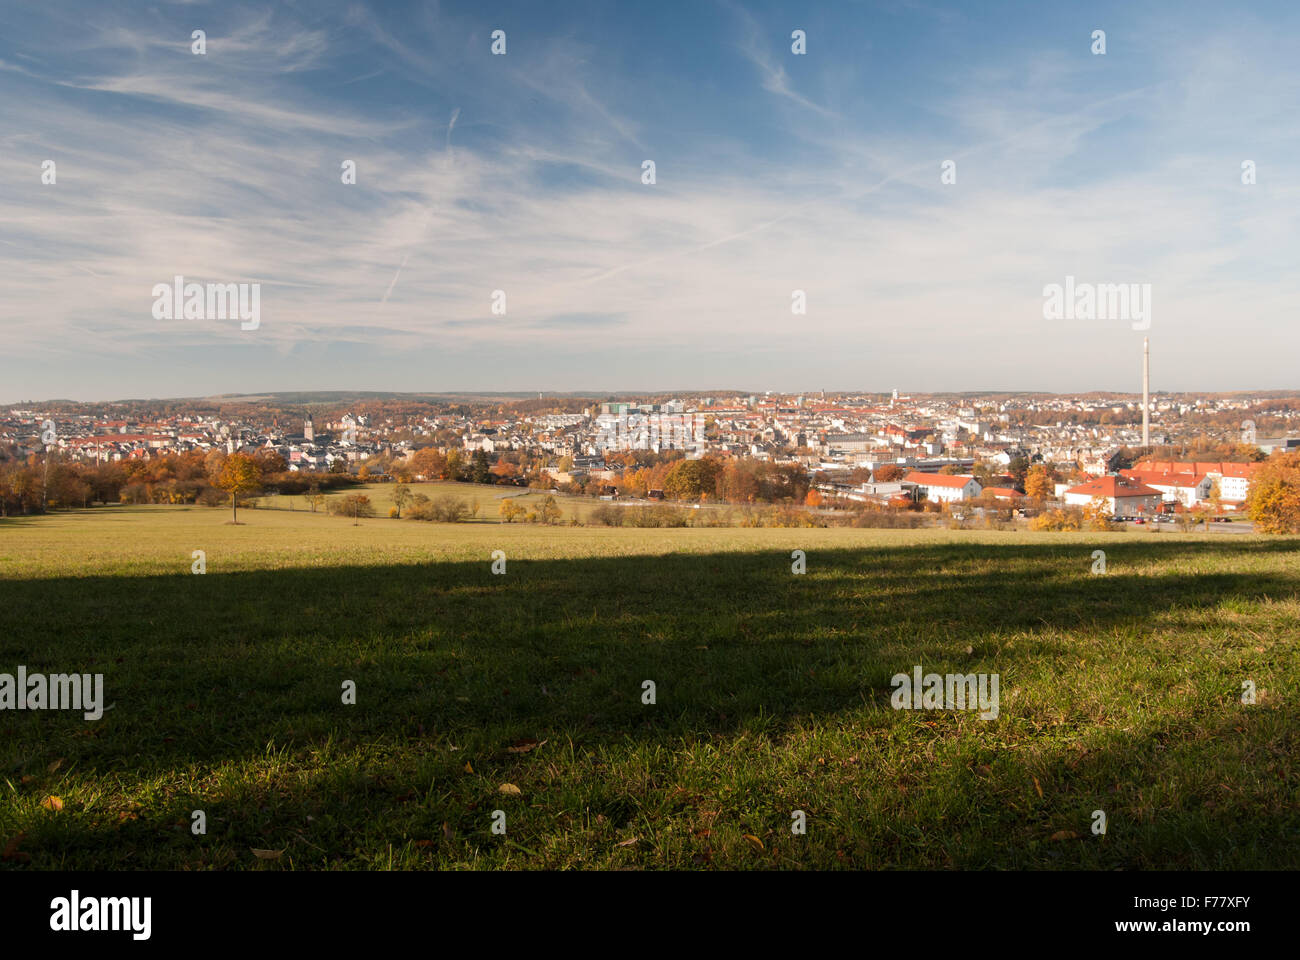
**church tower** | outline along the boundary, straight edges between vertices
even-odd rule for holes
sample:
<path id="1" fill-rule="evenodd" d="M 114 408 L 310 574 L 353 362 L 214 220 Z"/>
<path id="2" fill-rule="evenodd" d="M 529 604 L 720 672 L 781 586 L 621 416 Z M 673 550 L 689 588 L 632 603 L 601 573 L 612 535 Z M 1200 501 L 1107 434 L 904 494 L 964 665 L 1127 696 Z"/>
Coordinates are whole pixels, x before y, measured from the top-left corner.
<path id="1" fill-rule="evenodd" d="M 312 417 L 309 412 L 304 420 L 303 435 L 306 442 L 314 442 L 314 426 Z"/>

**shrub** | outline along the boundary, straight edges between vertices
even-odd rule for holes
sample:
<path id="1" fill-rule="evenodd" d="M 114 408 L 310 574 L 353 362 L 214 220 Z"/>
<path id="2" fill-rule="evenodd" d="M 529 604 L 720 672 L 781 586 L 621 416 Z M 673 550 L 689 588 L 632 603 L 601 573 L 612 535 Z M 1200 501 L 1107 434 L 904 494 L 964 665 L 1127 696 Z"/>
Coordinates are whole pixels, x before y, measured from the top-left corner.
<path id="1" fill-rule="evenodd" d="M 1046 511 L 1033 518 L 1029 525 L 1030 530 L 1041 531 L 1077 531 L 1083 529 L 1084 519 L 1082 511 L 1076 509 L 1065 508 Z"/>
<path id="2" fill-rule="evenodd" d="M 902 529 L 915 529 L 925 526 L 925 518 L 918 513 L 909 511 L 893 511 L 873 510 L 856 514 L 849 522 L 849 526 L 857 528 Z"/>
<path id="3" fill-rule="evenodd" d="M 368 497 L 361 494 L 352 494 L 342 497 L 331 498 L 327 503 L 327 513 L 338 516 L 362 518 L 375 516 L 375 510 Z"/>
<path id="4" fill-rule="evenodd" d="M 204 487 L 198 495 L 197 502 L 202 505 L 209 507 L 217 507 L 223 505 L 229 496 L 225 492 L 213 487 Z"/>

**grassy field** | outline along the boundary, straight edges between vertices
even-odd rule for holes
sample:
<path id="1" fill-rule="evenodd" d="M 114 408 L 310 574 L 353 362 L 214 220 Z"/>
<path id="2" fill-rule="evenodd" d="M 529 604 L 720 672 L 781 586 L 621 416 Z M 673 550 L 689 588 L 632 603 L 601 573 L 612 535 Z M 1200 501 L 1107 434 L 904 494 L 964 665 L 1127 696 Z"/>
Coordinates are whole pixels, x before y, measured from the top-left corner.
<path id="1" fill-rule="evenodd" d="M 507 486 L 451 482 L 422 482 L 403 485 L 413 494 L 422 494 L 431 498 L 445 496 L 461 500 L 480 509 L 474 520 L 478 522 L 498 522 L 501 499 L 510 498 L 522 506 L 533 507 L 541 503 L 547 494 L 542 491 Z M 393 494 L 399 485 L 392 483 L 372 483 L 326 491 L 326 497 L 342 497 L 354 493 L 362 493 L 370 498 L 377 517 L 386 518 L 394 505 Z M 258 497 L 259 509 L 275 509 L 295 512 L 310 511 L 309 503 L 303 495 L 279 495 Z M 600 501 L 588 498 L 554 494 L 564 513 L 565 522 L 576 513 L 582 519 Z"/>
<path id="2" fill-rule="evenodd" d="M 0 869 L 969 868 L 1300 868 L 1300 731 L 1295 704 L 1300 676 L 1300 538 L 821 529 L 642 529 L 348 520 L 296 510 L 250 510 L 231 526 L 228 511 L 178 507 L 121 507 L 0 521 L 0 672 L 103 672 L 109 711 L 97 722 L 71 712 L 0 712 Z M 997 673 L 1001 714 L 891 709 L 890 677 L 919 665 L 927 672 Z M 190 833 L 192 810 L 207 814 L 207 835 Z M 807 574 L 791 574 L 791 551 L 806 552 Z M 791 833 L 793 811 L 806 813 L 807 835 Z M 206 552 L 206 575 L 191 574 L 194 550 Z M 341 703 L 343 682 L 356 682 L 356 705 Z M 1106 812 L 1107 833 L 1091 833 L 1094 810 Z M 1106 551 L 1107 574 L 1093 575 L 1095 549 Z M 1257 703 L 1240 703 L 1244 680 L 1255 683 Z M 494 810 L 505 812 L 506 835 L 491 833 Z M 490 572 L 495 550 L 507 555 L 505 575 Z M 641 702 L 645 680 L 656 684 L 656 703 Z"/>

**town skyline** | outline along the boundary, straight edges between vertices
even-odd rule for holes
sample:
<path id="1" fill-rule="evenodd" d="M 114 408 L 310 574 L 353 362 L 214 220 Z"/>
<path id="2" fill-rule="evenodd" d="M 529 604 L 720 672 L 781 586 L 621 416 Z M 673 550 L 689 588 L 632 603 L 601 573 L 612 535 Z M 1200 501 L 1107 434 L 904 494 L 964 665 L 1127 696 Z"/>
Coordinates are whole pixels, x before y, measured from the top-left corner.
<path id="1" fill-rule="evenodd" d="M 156 396 L 134 395 L 79 397 L 74 396 L 0 397 L 0 408 L 35 404 L 66 403 L 86 405 L 101 404 L 167 402 L 253 402 L 266 397 L 288 402 L 328 405 L 355 399 L 421 398 L 450 399 L 464 397 L 478 400 L 503 399 L 607 399 L 687 396 L 696 397 L 715 396 L 832 397 L 882 397 L 886 399 L 895 391 L 906 398 L 919 397 L 943 398 L 956 397 L 973 399 L 1003 396 L 1036 397 L 1142 396 L 1142 389 L 1102 388 L 1066 390 L 1048 390 L 1011 387 L 917 390 L 851 388 L 759 389 L 728 386 L 717 387 L 609 388 L 531 389 L 525 387 L 425 390 L 326 387 L 256 390 L 200 394 Z M 1162 389 L 1152 385 L 1151 396 L 1251 397 L 1270 398 L 1300 397 L 1300 388 L 1252 389 Z M 292 401 L 287 398 L 319 395 L 328 399 Z"/>

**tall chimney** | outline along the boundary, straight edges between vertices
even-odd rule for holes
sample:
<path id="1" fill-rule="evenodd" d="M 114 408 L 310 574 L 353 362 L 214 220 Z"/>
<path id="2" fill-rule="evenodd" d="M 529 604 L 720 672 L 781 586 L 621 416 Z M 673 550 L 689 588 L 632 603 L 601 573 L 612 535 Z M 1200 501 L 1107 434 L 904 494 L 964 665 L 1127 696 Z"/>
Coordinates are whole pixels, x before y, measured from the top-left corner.
<path id="1" fill-rule="evenodd" d="M 1144 336 L 1143 359 L 1143 447 L 1150 447 L 1149 419 L 1149 339 Z"/>

